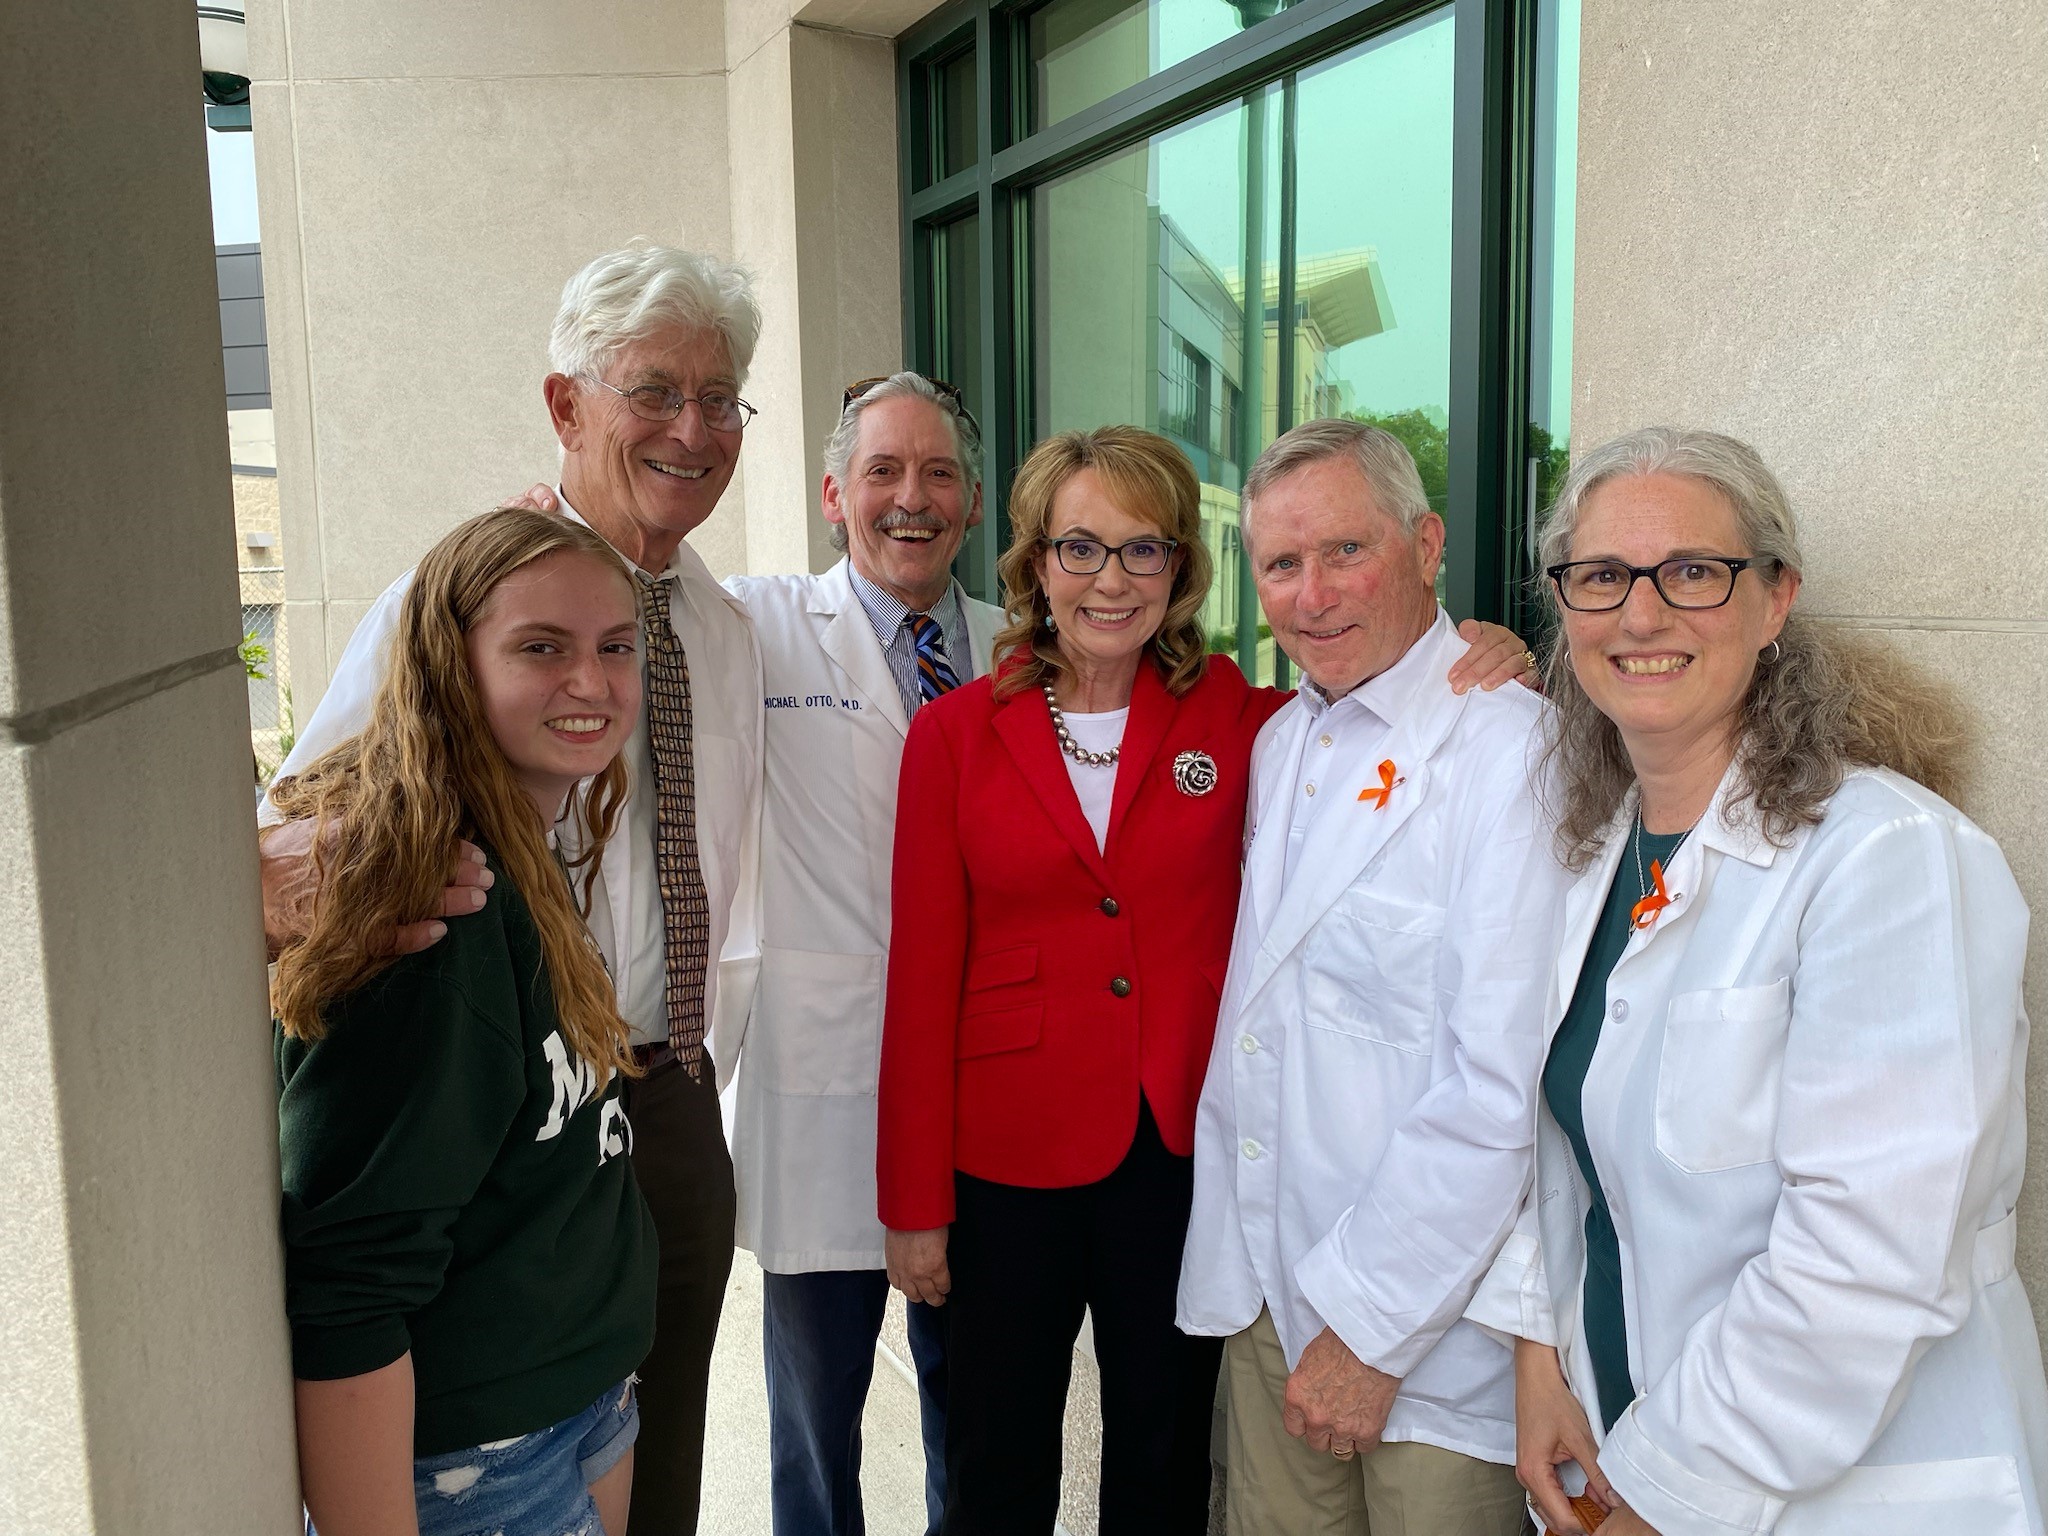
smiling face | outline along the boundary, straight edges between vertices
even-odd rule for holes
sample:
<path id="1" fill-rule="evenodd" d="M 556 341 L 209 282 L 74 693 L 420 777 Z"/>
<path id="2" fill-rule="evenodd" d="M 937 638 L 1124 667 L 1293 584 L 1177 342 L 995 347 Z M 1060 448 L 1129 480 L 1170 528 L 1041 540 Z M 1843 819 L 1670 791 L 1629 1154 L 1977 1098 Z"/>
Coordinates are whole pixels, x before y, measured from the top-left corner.
<path id="1" fill-rule="evenodd" d="M 1176 548 L 1164 571 L 1148 576 L 1130 576 L 1119 557 L 1110 557 L 1093 576 L 1067 573 L 1050 547 L 1037 556 L 1038 576 L 1048 601 L 1060 649 L 1081 673 L 1129 679 L 1142 652 L 1159 630 L 1169 607 L 1174 579 L 1184 556 Z M 1093 469 L 1082 468 L 1070 476 L 1054 494 L 1044 539 L 1087 539 L 1109 546 L 1172 536 L 1160 526 L 1119 506 Z"/>
<path id="2" fill-rule="evenodd" d="M 1377 506 L 1364 475 L 1347 456 L 1316 460 L 1264 488 L 1250 514 L 1247 536 L 1260 602 L 1278 644 L 1310 680 L 1334 699 L 1389 668 L 1428 630 L 1436 615 L 1435 578 L 1443 547 L 1443 525 L 1433 512 L 1421 518 L 1413 535 Z"/>
<path id="3" fill-rule="evenodd" d="M 710 431 L 697 404 L 687 403 L 672 421 L 649 421 L 634 414 L 624 397 L 598 385 L 551 373 L 545 388 L 551 416 L 565 452 L 562 483 L 572 505 L 607 541 L 644 570 L 663 569 L 679 541 L 710 517 L 731 479 L 743 441 L 744 430 Z M 603 381 L 623 391 L 649 384 L 670 385 L 692 399 L 711 391 L 736 396 L 739 385 L 724 341 L 715 331 L 668 328 L 623 348 L 603 371 Z"/>
<path id="4" fill-rule="evenodd" d="M 1636 580 L 1621 608 L 1597 614 L 1565 610 L 1562 620 L 1575 676 L 1595 706 L 1616 723 L 1632 758 L 1732 752 L 1741 707 L 1761 652 L 1779 634 L 1800 583 L 1798 572 L 1782 572 L 1774 583 L 1753 567 L 1737 574 L 1728 603 L 1713 609 L 1676 610 L 1662 599 L 1648 579 Z M 1580 509 L 1569 560 L 1610 559 L 1645 568 L 1686 555 L 1737 558 L 1751 553 L 1741 536 L 1735 509 L 1715 487 L 1695 478 L 1665 474 L 1622 476 L 1596 486 Z"/>
<path id="5" fill-rule="evenodd" d="M 981 522 L 981 488 L 970 485 L 958 455 L 952 418 L 939 404 L 919 396 L 898 394 L 865 406 L 858 417 L 858 436 L 844 486 L 827 474 L 821 497 L 824 518 L 844 528 L 853 569 L 916 611 L 927 610 L 942 597 L 950 580 L 950 567 L 968 528 Z"/>
<path id="6" fill-rule="evenodd" d="M 624 573 L 597 557 L 580 551 L 558 550 L 521 566 L 498 584 L 466 634 L 466 653 L 487 723 L 517 779 L 551 822 L 573 784 L 602 770 L 619 752 L 638 714 L 642 689 L 635 596 Z"/>

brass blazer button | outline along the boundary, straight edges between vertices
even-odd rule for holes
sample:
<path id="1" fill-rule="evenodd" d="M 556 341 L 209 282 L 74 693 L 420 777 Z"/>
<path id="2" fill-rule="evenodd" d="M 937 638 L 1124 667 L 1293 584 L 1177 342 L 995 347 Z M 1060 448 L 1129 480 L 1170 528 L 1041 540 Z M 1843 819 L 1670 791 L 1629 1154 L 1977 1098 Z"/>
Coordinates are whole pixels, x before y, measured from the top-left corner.
<path id="1" fill-rule="evenodd" d="M 1100 909 L 1103 914 L 1110 917 L 1116 917 L 1120 910 L 1119 905 L 1113 897 L 1104 897 L 1100 904 Z"/>
<path id="2" fill-rule="evenodd" d="M 1118 976 L 1111 982 L 1110 989 L 1115 996 L 1119 998 L 1127 997 L 1132 989 L 1130 981 L 1124 977 Z"/>

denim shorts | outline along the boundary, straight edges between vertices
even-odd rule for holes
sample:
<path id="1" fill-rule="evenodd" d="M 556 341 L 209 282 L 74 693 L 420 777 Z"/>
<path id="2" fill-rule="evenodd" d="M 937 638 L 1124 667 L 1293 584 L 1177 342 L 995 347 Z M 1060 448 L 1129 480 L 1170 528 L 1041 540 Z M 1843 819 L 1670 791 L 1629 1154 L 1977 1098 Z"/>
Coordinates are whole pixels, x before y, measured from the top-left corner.
<path id="1" fill-rule="evenodd" d="M 414 1460 L 415 1492 L 420 1536 L 605 1536 L 589 1487 L 631 1450 L 640 1428 L 633 1378 L 629 1377 L 582 1411 L 546 1429 L 509 1440 Z"/>

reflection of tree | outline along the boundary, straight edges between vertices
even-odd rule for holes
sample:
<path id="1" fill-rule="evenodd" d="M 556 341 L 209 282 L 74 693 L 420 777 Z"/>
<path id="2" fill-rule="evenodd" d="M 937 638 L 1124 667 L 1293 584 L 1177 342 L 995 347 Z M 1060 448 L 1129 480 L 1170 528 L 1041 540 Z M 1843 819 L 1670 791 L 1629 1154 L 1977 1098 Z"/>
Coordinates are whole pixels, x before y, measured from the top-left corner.
<path id="1" fill-rule="evenodd" d="M 1446 427 L 1436 423 L 1422 408 L 1390 413 L 1356 411 L 1349 413 L 1349 419 L 1380 428 L 1404 443 L 1415 461 L 1429 506 L 1441 515 L 1446 512 L 1448 503 L 1448 444 Z"/>
<path id="2" fill-rule="evenodd" d="M 1430 507 L 1440 514 L 1446 512 L 1448 483 L 1448 436 L 1446 427 L 1438 424 L 1425 410 L 1419 408 L 1390 413 L 1352 412 L 1347 418 L 1381 428 L 1402 442 L 1415 460 Z M 1527 456 L 1537 464 L 1534 506 L 1529 510 L 1539 520 L 1546 514 L 1569 465 L 1568 441 L 1554 442 L 1548 430 L 1531 421 L 1526 428 Z"/>

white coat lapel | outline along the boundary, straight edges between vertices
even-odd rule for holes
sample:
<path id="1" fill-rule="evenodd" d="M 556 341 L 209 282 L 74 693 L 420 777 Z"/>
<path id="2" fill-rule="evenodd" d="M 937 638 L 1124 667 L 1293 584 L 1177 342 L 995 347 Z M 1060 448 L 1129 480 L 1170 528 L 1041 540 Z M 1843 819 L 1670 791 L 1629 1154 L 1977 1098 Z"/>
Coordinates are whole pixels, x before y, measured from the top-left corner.
<path id="1" fill-rule="evenodd" d="M 847 561 L 843 559 L 816 584 L 809 606 L 810 613 L 825 623 L 820 639 L 821 648 L 847 676 L 868 706 L 880 712 L 900 736 L 907 731 L 907 720 L 900 695 L 870 620 L 853 587 Z"/>
<path id="2" fill-rule="evenodd" d="M 1609 891 L 1627 847 L 1627 829 L 1633 825 L 1633 793 L 1624 812 L 1611 823 L 1600 851 L 1566 893 L 1555 993 L 1550 999 L 1550 1017 L 1545 1020 L 1546 1038 L 1554 1034 L 1576 990 L 1578 978 Z"/>
<path id="3" fill-rule="evenodd" d="M 1338 796 L 1329 817 L 1329 838 L 1300 860 L 1294 878 L 1282 893 L 1247 983 L 1246 998 L 1250 1000 L 1423 803 L 1430 785 L 1433 759 L 1463 712 L 1467 696 L 1452 693 L 1446 678 L 1452 651 L 1437 643 L 1425 661 L 1431 671 L 1371 762 L 1350 763 L 1346 773 L 1321 781 L 1323 791 Z M 1284 847 L 1286 809 L 1276 795 L 1270 839 Z M 1382 763 L 1392 763 L 1393 787 L 1383 792 Z M 1304 710 L 1303 730 L 1312 726 Z"/>
<path id="4" fill-rule="evenodd" d="M 986 675 L 992 668 L 992 650 L 995 636 L 1007 619 L 1003 610 L 995 606 L 974 600 L 961 591 L 956 581 L 955 590 L 960 602 L 968 633 L 970 654 L 965 668 L 959 671 L 963 681 Z"/>

